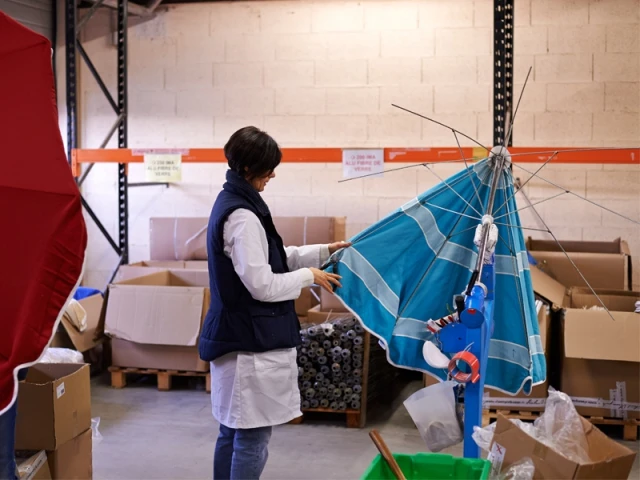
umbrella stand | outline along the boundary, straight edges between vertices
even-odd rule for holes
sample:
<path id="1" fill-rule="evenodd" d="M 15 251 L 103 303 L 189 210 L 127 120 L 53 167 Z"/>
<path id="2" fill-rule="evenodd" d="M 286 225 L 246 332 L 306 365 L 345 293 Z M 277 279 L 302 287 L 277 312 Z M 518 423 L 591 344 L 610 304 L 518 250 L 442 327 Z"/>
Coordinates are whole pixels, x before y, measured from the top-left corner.
<path id="1" fill-rule="evenodd" d="M 453 378 L 465 385 L 464 404 L 464 458 L 479 458 L 481 451 L 472 438 L 475 425 L 481 426 L 482 412 L 482 403 L 489 346 L 493 330 L 493 324 L 495 273 L 495 256 L 489 247 L 490 232 L 494 224 L 494 219 L 490 214 L 493 210 L 495 195 L 502 171 L 510 162 L 506 150 L 499 146 L 492 154 L 494 161 L 492 180 L 488 203 L 483 218 L 477 262 L 465 295 L 456 297 L 455 302 L 460 323 L 450 323 L 442 328 L 438 334 L 442 345 L 442 351 L 453 355 L 449 367 L 449 372 Z M 469 372 L 460 371 L 458 362 L 466 363 Z"/>

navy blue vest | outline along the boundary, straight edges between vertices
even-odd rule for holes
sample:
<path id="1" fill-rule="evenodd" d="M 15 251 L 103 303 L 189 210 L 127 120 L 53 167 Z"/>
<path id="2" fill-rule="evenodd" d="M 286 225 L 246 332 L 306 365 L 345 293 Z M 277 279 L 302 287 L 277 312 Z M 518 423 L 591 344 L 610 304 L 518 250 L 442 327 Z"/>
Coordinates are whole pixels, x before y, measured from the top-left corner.
<path id="1" fill-rule="evenodd" d="M 230 214 L 240 208 L 249 210 L 257 216 L 266 232 L 269 250 L 269 263 L 274 273 L 279 274 L 289 272 L 286 260 L 286 255 L 281 237 L 277 233 L 267 206 L 259 195 L 247 181 L 230 170 L 227 174 L 227 182 L 215 201 L 208 224 L 207 243 L 211 301 L 199 340 L 199 354 L 203 361 L 211 361 L 225 354 L 238 351 L 253 352 L 263 352 L 277 349 L 297 347 L 301 342 L 300 327 L 293 301 L 273 302 L 261 302 L 253 298 L 235 272 L 232 261 L 224 253 L 223 226 Z"/>

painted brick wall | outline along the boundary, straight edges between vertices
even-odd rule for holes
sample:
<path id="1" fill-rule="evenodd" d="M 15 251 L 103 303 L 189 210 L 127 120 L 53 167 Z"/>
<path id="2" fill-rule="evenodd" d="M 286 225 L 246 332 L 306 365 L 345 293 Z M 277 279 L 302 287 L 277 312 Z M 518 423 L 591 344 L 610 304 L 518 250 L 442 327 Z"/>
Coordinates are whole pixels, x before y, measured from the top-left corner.
<path id="1" fill-rule="evenodd" d="M 492 0 L 333 1 L 327 0 L 216 3 L 178 6 L 161 11 L 155 19 L 130 27 L 129 87 L 130 91 L 129 143 L 131 147 L 221 147 L 234 129 L 251 123 L 267 130 L 284 146 L 452 146 L 455 140 L 449 131 L 392 108 L 392 102 L 429 114 L 489 145 L 492 135 Z M 514 126 L 514 144 L 520 146 L 627 146 L 640 144 L 640 0 L 515 0 L 516 92 L 520 91 L 529 67 L 534 68 Z M 412 169 L 340 185 L 341 166 L 322 163 L 318 165 L 283 165 L 265 195 L 275 215 L 347 215 L 349 234 L 353 234 L 437 182 L 436 176 L 424 169 Z M 148 218 L 161 215 L 206 216 L 224 178 L 224 165 L 184 165 L 183 182 L 168 189 L 160 187 L 130 189 L 131 261 L 148 258 Z M 545 167 L 541 174 L 555 183 L 640 221 L 640 168 L 602 165 L 577 166 L 555 165 Z M 569 194 L 540 205 L 540 213 L 560 239 L 611 239 L 622 236 L 630 242 L 633 254 L 640 260 L 640 228 Z M 86 69 L 82 69 L 82 146 L 97 147 L 114 120 L 113 113 Z M 116 232 L 116 166 L 96 166 L 83 191 L 112 234 Z M 108 13 L 91 21 L 85 30 L 85 47 L 110 85 L 115 85 L 115 56 Z M 86 284 L 101 286 L 117 258 L 89 219 L 90 243 Z M 560 191 L 542 181 L 533 179 L 525 188 L 533 200 L 542 200 Z M 522 213 L 523 225 L 541 228 L 529 210 Z M 434 169 L 441 177 L 454 173 L 456 167 L 441 164 Z M 132 164 L 130 181 L 143 181 L 142 169 Z M 640 261 L 635 261 L 635 286 L 640 289 Z M 530 174 L 515 168 L 524 181 Z M 531 172 L 538 166 L 525 165 Z"/>

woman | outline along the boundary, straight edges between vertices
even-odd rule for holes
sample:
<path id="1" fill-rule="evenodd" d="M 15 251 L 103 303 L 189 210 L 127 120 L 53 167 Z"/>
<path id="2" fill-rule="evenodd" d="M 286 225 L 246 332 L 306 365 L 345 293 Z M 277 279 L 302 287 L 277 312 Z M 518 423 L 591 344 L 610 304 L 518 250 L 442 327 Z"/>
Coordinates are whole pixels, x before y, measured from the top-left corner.
<path id="1" fill-rule="evenodd" d="M 343 242 L 333 244 L 285 248 L 274 226 L 268 207 L 259 194 L 275 176 L 274 171 L 281 161 L 281 152 L 276 142 L 267 134 L 254 127 L 245 127 L 234 133 L 224 148 L 229 167 L 226 182 L 213 207 L 208 226 L 208 255 L 211 295 L 211 303 L 199 342 L 201 359 L 211 362 L 212 404 L 213 415 L 221 425 L 214 458 L 214 479 L 256 479 L 260 477 L 268 457 L 267 448 L 273 425 L 282 424 L 300 416 L 300 395 L 297 382 L 298 373 L 295 347 L 300 344 L 300 326 L 295 312 L 294 301 L 300 294 L 302 289 L 315 283 L 330 291 L 333 285 L 340 286 L 338 275 L 323 272 L 317 268 L 334 252 L 351 244 Z"/>

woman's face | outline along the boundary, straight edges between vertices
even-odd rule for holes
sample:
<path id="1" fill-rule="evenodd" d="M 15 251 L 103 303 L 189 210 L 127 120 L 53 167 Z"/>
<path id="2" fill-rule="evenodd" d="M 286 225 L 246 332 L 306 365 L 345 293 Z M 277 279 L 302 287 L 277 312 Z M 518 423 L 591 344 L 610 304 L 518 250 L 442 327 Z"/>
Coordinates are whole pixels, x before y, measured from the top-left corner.
<path id="1" fill-rule="evenodd" d="M 271 172 L 267 174 L 260 177 L 256 177 L 250 180 L 251 184 L 256 191 L 260 192 L 264 191 L 267 184 L 271 179 L 275 177 L 275 171 L 271 171 Z"/>

